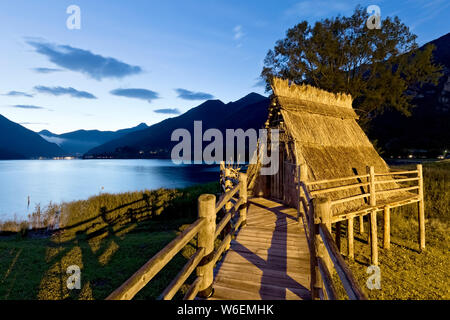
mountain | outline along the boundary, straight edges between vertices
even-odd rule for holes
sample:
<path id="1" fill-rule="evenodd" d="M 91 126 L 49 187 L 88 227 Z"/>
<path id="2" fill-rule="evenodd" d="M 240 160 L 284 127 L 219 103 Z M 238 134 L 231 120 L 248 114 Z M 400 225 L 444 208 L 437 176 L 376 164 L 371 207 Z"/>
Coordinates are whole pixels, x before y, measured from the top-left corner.
<path id="1" fill-rule="evenodd" d="M 412 113 L 410 117 L 406 117 L 397 111 L 393 110 L 388 111 L 376 117 L 372 122 L 372 128 L 369 133 L 369 137 L 377 141 L 377 145 L 381 147 L 385 152 L 385 156 L 404 156 L 410 154 L 425 156 L 434 157 L 443 153 L 445 149 L 450 150 L 450 131 L 448 127 L 450 122 L 450 33 L 443 36 L 424 45 L 432 44 L 436 47 L 433 53 L 434 62 L 443 66 L 442 76 L 437 86 L 433 85 L 425 85 L 421 87 L 409 88 L 408 93 L 414 96 L 412 103 L 417 107 L 412 108 Z"/>
<path id="2" fill-rule="evenodd" d="M 170 118 L 151 126 L 146 129 L 130 133 L 120 138 L 108 142 L 90 150 L 86 153 L 85 157 L 110 157 L 117 158 L 150 157 L 170 157 L 170 153 L 173 146 L 179 142 L 171 142 L 171 136 L 173 131 L 180 128 L 187 129 L 193 136 L 193 131 L 194 121 L 202 121 L 202 128 L 203 132 L 210 128 L 217 128 L 223 132 L 228 128 L 233 129 L 241 128 L 245 130 L 252 128 L 258 129 L 262 127 L 267 118 L 268 111 L 269 99 L 261 95 L 255 93 L 251 93 L 235 102 L 231 102 L 226 104 L 219 100 L 209 100 L 191 109 L 178 117 Z"/>
<path id="3" fill-rule="evenodd" d="M 51 158 L 65 155 L 65 153 L 58 145 L 49 142 L 44 139 L 38 134 L 20 125 L 9 120 L 0 114 L 0 160 L 13 159 L 26 159 L 43 157 L 47 158 Z"/>
<path id="4" fill-rule="evenodd" d="M 114 131 L 84 130 L 79 130 L 62 134 L 55 134 L 47 130 L 43 130 L 39 132 L 39 135 L 48 141 L 58 144 L 63 150 L 72 155 L 82 155 L 90 149 L 103 144 L 111 140 L 119 138 L 129 133 L 145 129 L 149 127 L 145 123 L 141 123 L 136 127 Z"/>

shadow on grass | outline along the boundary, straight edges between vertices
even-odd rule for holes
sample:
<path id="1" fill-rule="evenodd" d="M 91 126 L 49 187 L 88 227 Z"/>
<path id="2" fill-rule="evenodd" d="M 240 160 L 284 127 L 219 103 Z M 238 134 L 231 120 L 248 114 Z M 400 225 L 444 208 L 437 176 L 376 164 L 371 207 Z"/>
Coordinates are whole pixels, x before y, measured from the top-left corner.
<path id="1" fill-rule="evenodd" d="M 197 198 L 202 193 L 215 193 L 216 185 L 209 183 L 209 187 L 201 186 L 183 189 L 173 197 L 169 197 L 167 201 L 152 201 L 143 194 L 142 198 L 110 208 L 104 206 L 92 217 L 55 231 L 50 237 L 38 239 L 14 237 L 9 240 L 0 240 L 0 299 L 104 299 L 125 281 L 147 261 L 175 237 L 181 225 L 191 223 L 196 217 Z M 168 284 L 195 250 L 190 248 L 178 254 L 137 296 L 138 299 L 155 299 Z M 67 268 L 73 265 L 79 266 L 81 273 L 81 288 L 72 290 L 67 289 L 67 280 L 73 274 L 67 274 Z M 20 249 L 25 249 L 22 253 L 18 253 Z"/>

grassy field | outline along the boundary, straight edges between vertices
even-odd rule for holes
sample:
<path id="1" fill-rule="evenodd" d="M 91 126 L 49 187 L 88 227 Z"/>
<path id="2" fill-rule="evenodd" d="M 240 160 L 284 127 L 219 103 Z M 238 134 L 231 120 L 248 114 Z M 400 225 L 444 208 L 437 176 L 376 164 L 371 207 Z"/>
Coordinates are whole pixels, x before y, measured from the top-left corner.
<path id="1" fill-rule="evenodd" d="M 36 212 L 31 223 L 42 227 L 54 216 L 60 216 L 62 230 L 49 237 L 43 232 L 22 232 L 0 236 L 0 299 L 104 299 L 177 235 L 186 225 L 192 223 L 197 217 L 197 197 L 203 193 L 219 193 L 219 183 L 211 183 L 178 190 L 158 190 L 115 195 L 105 194 L 85 200 L 59 205 L 51 205 L 41 212 Z M 191 243 L 167 265 L 157 277 L 137 295 L 135 299 L 155 299 L 171 281 L 194 251 L 194 243 Z M 70 265 L 80 266 L 82 288 L 78 290 L 67 290 L 66 281 L 70 275 L 65 272 Z M 186 291 L 186 286 L 180 292 Z"/>
<path id="2" fill-rule="evenodd" d="M 358 234 L 359 227 L 358 219 L 355 219 L 355 262 L 347 261 L 359 283 L 370 299 L 450 299 L 450 256 L 449 252 L 450 234 L 450 161 L 424 164 L 424 187 L 426 226 L 426 248 L 425 252 L 419 252 L 417 204 L 413 204 L 391 210 L 391 250 L 382 249 L 382 213 L 378 213 L 379 257 L 379 265 L 381 273 L 381 289 L 368 290 L 366 282 L 370 275 L 366 271 L 370 263 L 370 248 L 367 243 L 369 226 L 366 218 L 365 223 L 365 234 Z M 345 229 L 341 240 L 344 256 L 347 251 Z M 401 166 L 406 169 L 413 169 L 415 166 Z M 339 293 L 344 296 L 342 287 Z"/>

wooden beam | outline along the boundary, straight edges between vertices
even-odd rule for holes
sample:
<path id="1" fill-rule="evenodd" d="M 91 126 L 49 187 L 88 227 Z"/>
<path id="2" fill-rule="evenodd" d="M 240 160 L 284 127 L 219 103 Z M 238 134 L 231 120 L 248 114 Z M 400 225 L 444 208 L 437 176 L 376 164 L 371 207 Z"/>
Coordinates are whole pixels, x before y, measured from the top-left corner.
<path id="1" fill-rule="evenodd" d="M 390 248 L 390 208 L 388 205 L 384 207 L 384 219 L 383 238 L 383 248 L 389 250 Z"/>
<path id="2" fill-rule="evenodd" d="M 198 294 L 202 297 L 209 297 L 212 292 L 213 274 L 213 268 L 212 257 L 214 249 L 215 234 L 216 228 L 215 198 L 216 196 L 209 194 L 202 194 L 198 199 L 198 217 L 205 219 L 205 223 L 198 233 L 198 246 L 205 249 L 205 256 L 197 268 L 197 276 L 202 279 L 199 285 L 199 290 Z"/>
<path id="3" fill-rule="evenodd" d="M 185 295 L 183 299 L 184 300 L 193 300 L 197 295 L 199 291 L 200 286 L 203 280 L 202 277 L 197 277 L 195 281 L 194 281 Z"/>
<path id="4" fill-rule="evenodd" d="M 419 230 L 419 242 L 420 250 L 424 250 L 425 248 L 425 218 L 424 197 L 423 176 L 423 171 L 422 164 L 418 164 L 417 167 L 419 182 L 418 191 L 419 189 L 418 195 L 419 199 L 418 206 L 418 210 Z"/>
<path id="5" fill-rule="evenodd" d="M 369 189 L 370 199 L 369 197 L 370 205 L 372 207 L 376 206 L 376 197 L 375 178 L 375 174 L 374 167 L 372 166 L 368 167 L 367 168 L 367 172 L 369 175 Z"/>
<path id="6" fill-rule="evenodd" d="M 358 284 L 353 275 L 351 271 L 345 262 L 342 256 L 339 252 L 328 229 L 324 224 L 319 224 L 319 231 L 322 238 L 325 246 L 328 251 L 329 255 L 340 278 L 343 286 L 348 295 L 350 300 L 367 300 L 367 298 Z"/>
<path id="7" fill-rule="evenodd" d="M 371 263 L 374 265 L 378 265 L 378 253 L 377 232 L 377 225 L 376 212 L 375 210 L 370 213 L 370 235 L 371 255 Z"/>
<path id="8" fill-rule="evenodd" d="M 347 256 L 349 260 L 354 260 L 354 230 L 353 219 L 355 218 L 349 218 L 347 224 L 347 244 L 348 254 Z"/>
<path id="9" fill-rule="evenodd" d="M 200 218 L 187 229 L 160 251 L 137 271 L 124 283 L 106 298 L 106 300 L 130 300 L 179 252 L 188 242 L 192 240 L 199 231 L 206 223 L 206 218 Z"/>
<path id="10" fill-rule="evenodd" d="M 205 248 L 200 248 L 189 260 L 183 268 L 172 281 L 169 285 L 160 296 L 158 300 L 171 300 L 176 293 L 179 289 L 185 282 L 195 269 L 200 261 L 204 256 Z"/>
<path id="11" fill-rule="evenodd" d="M 332 277 L 325 263 L 321 257 L 318 257 L 318 261 L 319 271 L 320 271 L 323 282 L 323 284 L 327 294 L 328 300 L 338 300 L 336 290 L 333 282 Z"/>

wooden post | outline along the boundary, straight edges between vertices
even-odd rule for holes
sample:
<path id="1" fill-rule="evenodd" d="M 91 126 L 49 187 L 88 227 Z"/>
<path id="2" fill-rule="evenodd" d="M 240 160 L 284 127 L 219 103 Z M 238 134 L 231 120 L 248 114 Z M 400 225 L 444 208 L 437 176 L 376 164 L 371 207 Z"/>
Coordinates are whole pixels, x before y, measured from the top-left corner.
<path id="1" fill-rule="evenodd" d="M 364 233 L 364 218 L 361 214 L 359 217 L 359 233 L 362 234 Z"/>
<path id="2" fill-rule="evenodd" d="M 370 206 L 376 206 L 376 197 L 375 180 L 375 176 L 374 167 L 372 166 L 368 167 L 367 168 L 367 172 L 369 175 L 369 184 L 370 202 Z"/>
<path id="3" fill-rule="evenodd" d="M 418 206 L 418 210 L 419 230 L 419 242 L 420 250 L 424 250 L 425 248 L 425 228 L 424 197 L 423 176 L 423 171 L 422 164 L 418 164 L 417 167 L 419 181 L 418 179 L 418 187 L 419 185 L 418 194 L 419 199 Z"/>
<path id="4" fill-rule="evenodd" d="M 247 197 L 248 199 L 247 190 L 247 174 L 245 173 L 239 173 L 239 180 L 241 184 L 239 193 L 240 197 L 243 201 L 240 208 L 240 217 L 242 217 L 242 222 L 241 226 L 243 226 L 246 224 L 247 214 Z"/>
<path id="5" fill-rule="evenodd" d="M 229 178 L 231 175 L 231 171 L 229 168 L 225 168 L 224 172 L 225 182 L 224 187 L 225 185 L 225 192 L 227 192 L 231 190 L 233 186 L 231 181 L 226 178 Z M 225 211 L 227 212 L 232 208 L 233 204 L 230 201 L 225 204 Z"/>
<path id="6" fill-rule="evenodd" d="M 341 222 L 339 221 L 340 222 L 336 222 L 336 230 L 335 239 L 336 245 L 340 253 L 341 251 Z"/>
<path id="7" fill-rule="evenodd" d="M 370 235 L 371 255 L 371 261 L 372 265 L 378 265 L 378 254 L 377 233 L 377 225 L 376 212 L 377 211 L 373 210 L 370 213 Z"/>
<path id="8" fill-rule="evenodd" d="M 308 201 L 306 197 L 305 193 L 301 185 L 301 183 L 307 183 L 308 179 L 307 172 L 308 172 L 308 168 L 306 164 L 301 164 L 299 167 L 299 181 L 300 195 L 308 205 L 309 207 Z M 304 212 L 304 216 L 306 217 L 308 216 L 308 212 Z M 301 210 L 304 210 L 303 205 Z"/>
<path id="9" fill-rule="evenodd" d="M 213 271 L 214 241 L 216 226 L 216 219 L 215 208 L 216 196 L 209 194 L 202 194 L 198 199 L 198 214 L 199 218 L 205 218 L 206 220 L 205 224 L 199 232 L 198 237 L 198 248 L 205 248 L 205 255 L 199 264 L 196 271 L 198 277 L 202 277 L 201 283 L 200 283 L 198 295 L 205 298 L 211 296 L 213 292 L 212 288 L 213 278 Z"/>
<path id="10" fill-rule="evenodd" d="M 353 260 L 354 258 L 354 236 L 353 221 L 353 217 L 352 217 L 348 219 L 347 230 L 347 240 L 348 254 L 348 258 L 349 260 Z"/>
<path id="11" fill-rule="evenodd" d="M 390 208 L 387 204 L 384 208 L 384 215 L 383 242 L 383 248 L 386 249 L 390 249 Z"/>
<path id="12" fill-rule="evenodd" d="M 315 219 L 320 219 L 321 223 L 325 224 L 331 235 L 331 203 L 330 199 L 326 198 L 313 198 L 312 202 L 314 214 Z M 331 275 L 334 273 L 334 269 L 333 264 L 320 236 L 318 226 L 316 226 L 316 251 L 317 255 L 321 257 L 324 261 Z"/>

